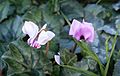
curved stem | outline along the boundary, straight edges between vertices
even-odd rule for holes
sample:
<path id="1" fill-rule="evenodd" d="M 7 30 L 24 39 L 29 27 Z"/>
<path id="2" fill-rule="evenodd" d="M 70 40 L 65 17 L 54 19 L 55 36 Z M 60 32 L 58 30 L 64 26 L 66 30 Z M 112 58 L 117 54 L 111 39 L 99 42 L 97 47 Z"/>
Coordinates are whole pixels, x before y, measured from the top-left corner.
<path id="1" fill-rule="evenodd" d="M 95 3 L 98 4 L 102 1 L 100 0 L 99 0 Z"/>
<path id="2" fill-rule="evenodd" d="M 116 34 L 114 38 L 114 39 L 113 43 L 112 48 L 109 59 L 108 60 L 105 70 L 104 76 L 107 76 L 108 71 L 110 63 L 111 58 L 115 49 L 116 39 L 118 34 Z"/>
<path id="3" fill-rule="evenodd" d="M 60 12 L 61 14 L 64 18 L 70 27 L 71 24 L 68 19 L 61 10 Z"/>
<path id="4" fill-rule="evenodd" d="M 87 76 L 98 76 L 98 75 L 92 72 L 85 70 L 81 68 L 71 66 L 67 65 L 59 65 L 62 67 L 70 69 L 78 72 L 83 74 Z"/>
<path id="5" fill-rule="evenodd" d="M 77 45 L 77 43 L 75 43 L 71 49 L 70 51 L 73 53 L 75 52 Z"/>

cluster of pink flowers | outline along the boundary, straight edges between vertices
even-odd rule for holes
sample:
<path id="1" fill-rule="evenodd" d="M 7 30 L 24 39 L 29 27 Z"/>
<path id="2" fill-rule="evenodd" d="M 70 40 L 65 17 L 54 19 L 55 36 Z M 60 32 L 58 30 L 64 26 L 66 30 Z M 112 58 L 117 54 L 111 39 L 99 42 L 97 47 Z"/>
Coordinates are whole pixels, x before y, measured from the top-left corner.
<path id="1" fill-rule="evenodd" d="M 43 45 L 44 45 L 54 37 L 56 35 L 51 31 L 47 31 L 46 28 L 47 24 L 46 24 L 39 30 L 38 26 L 34 23 L 30 21 L 25 21 L 24 25 L 22 29 L 22 30 L 24 34 L 28 34 L 30 38 L 29 38 L 27 42 L 28 42 L 29 45 L 35 48 L 40 48 L 42 44 Z M 92 24 L 92 23 L 85 22 L 83 18 L 83 20 L 84 21 L 80 22 L 79 21 L 74 19 L 70 27 L 69 34 L 70 35 L 74 38 L 79 41 L 81 40 L 85 40 L 87 42 L 93 42 L 95 38 L 95 33 L 94 28 Z M 57 54 L 59 55 L 54 55 L 54 56 L 56 63 L 60 65 L 60 53 Z"/>

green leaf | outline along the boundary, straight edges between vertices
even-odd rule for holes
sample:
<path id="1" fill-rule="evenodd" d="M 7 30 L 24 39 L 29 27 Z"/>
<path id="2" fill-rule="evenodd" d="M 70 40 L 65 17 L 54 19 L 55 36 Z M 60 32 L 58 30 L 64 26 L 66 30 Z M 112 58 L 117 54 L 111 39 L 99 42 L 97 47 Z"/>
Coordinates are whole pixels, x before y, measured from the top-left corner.
<path id="1" fill-rule="evenodd" d="M 84 59 L 84 57 L 82 60 L 74 64 L 74 66 L 79 68 L 83 68 L 83 70 L 88 70 L 89 68 L 88 64 L 89 66 L 88 61 L 88 59 Z"/>
<path id="2" fill-rule="evenodd" d="M 76 71 L 72 70 L 71 69 L 62 67 L 63 68 L 59 68 L 61 69 L 60 74 L 59 76 L 80 76 L 82 74 Z"/>
<path id="3" fill-rule="evenodd" d="M 2 55 L 2 60 L 6 61 L 4 62 L 7 63 L 8 67 L 8 75 L 11 74 L 19 72 L 22 72 L 26 70 L 24 69 L 28 69 L 29 66 L 25 64 L 27 63 L 24 63 L 24 59 L 22 54 L 20 50 L 14 43 L 13 41 L 12 43 L 10 43 L 8 47 L 9 47 L 9 50 L 5 50 L 7 51 Z"/>
<path id="4" fill-rule="evenodd" d="M 92 59 L 88 59 L 88 65 L 90 70 L 95 71 L 96 71 L 97 62 L 96 61 Z"/>
<path id="5" fill-rule="evenodd" d="M 75 54 L 71 53 L 66 49 L 64 51 L 63 49 L 60 53 L 61 59 L 61 61 L 63 64 L 72 65 L 77 61 L 77 56 Z"/>
<path id="6" fill-rule="evenodd" d="M 19 62 L 23 62 L 23 57 L 21 53 L 20 54 L 20 50 L 13 44 L 11 43 L 10 42 L 9 47 L 12 57 L 16 59 L 17 60 L 19 60 Z"/>
<path id="7" fill-rule="evenodd" d="M 117 12 L 120 8 L 120 1 L 118 1 L 118 3 L 113 4 L 113 7 Z"/>
<path id="8" fill-rule="evenodd" d="M 117 30 L 119 33 L 120 35 L 120 18 L 119 18 L 115 21 L 115 25 L 117 29 Z"/>
<path id="9" fill-rule="evenodd" d="M 43 74 L 41 73 L 48 71 L 46 72 L 50 73 L 54 70 L 52 70 L 53 67 L 51 61 L 50 62 L 49 57 L 47 58 L 46 54 L 43 52 L 46 50 L 35 49 L 31 47 L 26 43 L 21 40 L 16 40 L 18 41 L 15 41 L 9 44 L 9 51 L 6 52 L 2 57 L 3 60 L 7 63 L 9 67 L 8 71 L 8 75 L 12 74 L 17 75 L 25 75 L 23 74 L 16 74 L 18 73 L 22 73 L 28 71 L 32 70 L 30 69 L 35 69 L 35 71 L 39 71 L 37 70 L 44 71 L 39 74 Z M 30 75 L 32 75 L 31 73 Z M 37 74 L 36 76 L 38 76 Z"/>
<path id="10" fill-rule="evenodd" d="M 82 74 L 88 76 L 86 75 L 93 76 L 99 76 L 94 73 L 89 71 L 84 70 L 81 68 L 79 68 L 67 65 L 59 65 L 65 68 L 67 68 L 73 70 L 77 72 L 82 73 Z"/>
<path id="11" fill-rule="evenodd" d="M 61 48 L 65 49 L 63 48 L 70 49 L 72 46 L 73 48 L 74 43 L 75 42 L 68 39 L 62 39 L 62 38 L 58 41 L 60 41 L 60 48 Z"/>
<path id="12" fill-rule="evenodd" d="M 38 23 L 41 22 L 42 18 L 42 12 L 40 8 L 35 7 L 31 7 L 31 9 L 24 14 L 26 15 L 23 15 L 23 19 L 30 21 L 33 21 L 34 23 L 34 21 Z"/>
<path id="13" fill-rule="evenodd" d="M 0 6 L 0 22 L 6 18 L 7 18 L 8 14 L 10 9 L 9 10 L 10 5 L 8 1 L 5 1 L 1 3 Z"/>
<path id="14" fill-rule="evenodd" d="M 0 42 L 0 57 L 1 57 L 3 53 L 7 51 L 7 48 L 6 43 L 2 42 Z"/>
<path id="15" fill-rule="evenodd" d="M 26 66 L 24 64 L 23 65 L 21 61 L 17 60 L 11 56 L 10 51 L 9 51 L 5 53 L 2 57 L 3 60 L 7 63 L 9 67 L 8 74 L 11 74 L 15 72 L 20 72 L 24 71 Z"/>
<path id="16" fill-rule="evenodd" d="M 58 52 L 59 48 L 59 46 L 57 42 L 52 40 L 51 42 L 50 40 L 49 51 L 54 52 Z"/>
<path id="17" fill-rule="evenodd" d="M 31 70 L 31 68 L 37 70 L 38 71 L 39 70 L 44 72 L 48 71 L 48 73 L 51 73 L 53 71 L 52 67 L 53 69 L 52 62 L 51 63 L 50 59 L 53 58 L 54 52 L 50 51 L 50 53 L 48 50 L 48 55 L 46 55 L 46 53 L 45 49 L 39 48 L 41 49 L 36 49 L 32 47 L 31 47 L 25 42 L 23 42 L 20 38 L 19 40 L 12 42 L 13 45 L 14 43 L 15 47 L 16 45 L 24 59 L 24 63 L 21 64 L 23 65 L 29 70 Z"/>
<path id="18" fill-rule="evenodd" d="M 39 71 L 32 69 L 33 70 L 23 72 L 15 73 L 8 76 L 44 76 L 44 74 L 40 71 Z"/>
<path id="19" fill-rule="evenodd" d="M 76 18 L 83 17 L 83 9 L 81 5 L 83 4 L 79 4 L 77 1 L 73 0 L 61 0 L 60 4 L 61 2 L 61 11 L 67 16 L 68 20 L 73 20 L 71 19 Z M 71 12 L 71 10 L 72 10 L 72 11 Z"/>
<path id="20" fill-rule="evenodd" d="M 95 29 L 96 30 L 97 30 L 102 27 L 104 26 L 104 20 L 103 20 L 100 18 L 93 15 L 92 13 L 88 12 L 85 11 L 85 18 L 84 16 L 85 21 L 92 23 Z"/>
<path id="21" fill-rule="evenodd" d="M 55 13 L 59 13 L 60 8 L 59 4 L 59 0 L 51 0 L 49 1 L 48 2 L 48 8 L 51 12 Z"/>
<path id="22" fill-rule="evenodd" d="M 101 5 L 92 4 L 88 4 L 84 9 L 88 12 L 92 13 L 94 16 L 98 16 L 97 15 L 105 10 Z"/>
<path id="23" fill-rule="evenodd" d="M 89 56 L 93 59 L 99 64 L 100 69 L 102 76 L 104 73 L 104 69 L 103 65 L 98 57 L 96 53 L 94 53 L 88 45 L 88 44 L 83 41 L 78 42 L 78 41 L 74 39 L 74 40 L 78 45 L 82 50 L 83 48 L 83 50 L 87 55 L 88 53 L 88 57 Z"/>
<path id="24" fill-rule="evenodd" d="M 31 0 L 23 0 L 25 1 L 21 0 L 16 0 L 18 1 L 14 0 L 10 0 L 11 4 L 15 5 L 17 14 L 23 14 L 24 13 L 30 8 L 31 4 Z"/>
<path id="25" fill-rule="evenodd" d="M 16 18 L 11 18 L 7 20 L 0 24 L 0 40 L 5 42 L 9 42 L 8 43 L 17 39 L 22 35 L 22 29 L 21 31 L 22 27 L 22 18 L 19 16 L 14 17 Z"/>
<path id="26" fill-rule="evenodd" d="M 106 60 L 107 62 L 109 58 L 108 55 L 109 47 L 108 42 L 110 39 L 110 35 L 106 40 L 105 44 L 106 48 Z"/>
<path id="27" fill-rule="evenodd" d="M 27 64 L 31 69 L 33 65 L 32 65 L 35 58 L 31 55 L 34 53 L 35 49 L 31 48 L 26 42 L 24 42 L 20 39 L 18 40 L 17 40 L 11 43 L 17 47 L 18 50 L 19 48 L 19 51 L 24 59 L 26 65 Z M 39 56 L 36 54 L 35 57 L 39 58 L 36 56 Z"/>
<path id="28" fill-rule="evenodd" d="M 114 38 L 112 46 L 112 49 L 107 63 L 105 69 L 104 76 L 106 76 L 108 72 L 109 67 L 111 59 L 111 58 L 113 55 L 115 49 L 116 41 L 118 33 L 117 33 Z"/>
<path id="29" fill-rule="evenodd" d="M 120 76 L 120 60 L 118 60 L 114 66 L 113 76 Z"/>
<path id="30" fill-rule="evenodd" d="M 52 76 L 59 76 L 60 74 L 60 67 L 58 65 L 54 65 L 53 68 Z"/>
<path id="31" fill-rule="evenodd" d="M 106 33 L 113 35 L 117 34 L 116 33 L 116 30 L 110 25 L 104 25 L 103 27 L 99 28 L 99 31 L 102 30 Z"/>
<path id="32" fill-rule="evenodd" d="M 118 29 L 120 29 L 120 18 L 115 21 L 116 27 Z"/>
<path id="33" fill-rule="evenodd" d="M 62 16 L 59 14 L 53 14 L 55 13 L 51 12 L 50 11 L 47 7 L 47 5 L 42 8 L 43 12 L 43 17 L 44 21 L 48 24 L 51 24 L 49 25 L 47 26 L 49 27 L 50 26 L 53 31 L 55 32 L 56 36 L 56 38 L 59 38 L 59 35 L 62 28 L 64 24 L 64 20 Z"/>
<path id="34" fill-rule="evenodd" d="M 25 73 L 16 73 L 9 76 L 31 76 Z"/>

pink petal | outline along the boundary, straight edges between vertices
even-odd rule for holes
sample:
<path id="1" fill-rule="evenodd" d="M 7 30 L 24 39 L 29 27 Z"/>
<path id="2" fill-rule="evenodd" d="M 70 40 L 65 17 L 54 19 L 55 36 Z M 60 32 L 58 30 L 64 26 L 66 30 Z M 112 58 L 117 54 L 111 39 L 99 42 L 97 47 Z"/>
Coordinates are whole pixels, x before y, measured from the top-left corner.
<path id="1" fill-rule="evenodd" d="M 38 42 L 33 39 L 35 38 L 29 38 L 27 42 L 29 46 L 30 45 L 32 47 L 36 48 L 40 48 L 42 46 L 38 43 L 36 43 Z"/>
<path id="2" fill-rule="evenodd" d="M 37 49 L 41 47 L 42 46 L 38 43 L 34 43 L 34 48 L 38 48 Z"/>
<path id="3" fill-rule="evenodd" d="M 94 30 L 94 26 L 93 28 L 92 23 L 85 22 L 84 19 L 82 23 L 78 22 L 80 21 L 74 20 L 72 23 L 71 27 L 70 28 L 69 35 L 74 35 L 72 36 L 78 40 L 80 40 L 81 36 L 83 36 L 86 41 L 89 42 L 93 42 L 94 40 L 94 34 L 95 36 Z"/>
<path id="4" fill-rule="evenodd" d="M 74 19 L 70 27 L 69 35 L 74 35 L 79 28 L 81 23 L 81 22 L 78 21 Z"/>
<path id="5" fill-rule="evenodd" d="M 86 31 L 87 32 L 83 31 L 84 32 L 84 36 L 85 36 L 88 42 L 93 42 L 95 37 L 95 33 L 94 28 L 91 23 L 85 22 L 83 22 L 83 25 L 86 26 Z"/>

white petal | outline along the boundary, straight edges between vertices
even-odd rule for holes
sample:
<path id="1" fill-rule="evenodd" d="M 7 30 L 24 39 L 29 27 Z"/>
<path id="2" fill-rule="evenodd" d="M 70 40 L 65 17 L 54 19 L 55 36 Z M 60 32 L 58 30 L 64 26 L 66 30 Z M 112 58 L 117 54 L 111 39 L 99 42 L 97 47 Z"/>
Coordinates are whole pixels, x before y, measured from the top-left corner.
<path id="1" fill-rule="evenodd" d="M 60 56 L 58 55 L 54 55 L 54 56 L 56 63 L 60 65 Z"/>
<path id="2" fill-rule="evenodd" d="M 47 32 L 48 39 L 49 41 L 56 35 L 51 31 L 47 31 L 46 34 Z"/>
<path id="3" fill-rule="evenodd" d="M 30 21 L 25 21 L 24 26 L 23 24 L 22 30 L 24 34 L 28 34 L 30 37 L 31 38 L 32 38 L 37 35 L 38 31 L 39 30 L 37 25 L 34 23 Z"/>
<path id="4" fill-rule="evenodd" d="M 58 52 L 58 55 L 60 55 L 60 52 Z"/>
<path id="5" fill-rule="evenodd" d="M 43 30 L 40 34 L 38 38 L 38 42 L 40 45 L 44 45 L 49 41 L 48 38 L 46 31 Z"/>
<path id="6" fill-rule="evenodd" d="M 47 25 L 46 23 L 44 26 L 43 24 L 43 26 L 40 30 L 40 31 L 44 29 L 46 29 Z"/>
<path id="7" fill-rule="evenodd" d="M 54 37 L 55 35 L 53 32 L 49 31 L 47 31 L 47 32 L 43 30 L 40 34 L 38 38 L 38 43 L 42 45 L 44 45 Z"/>

